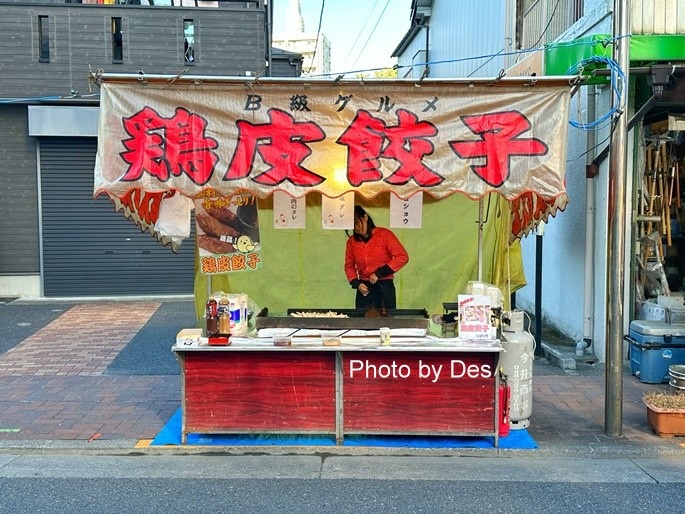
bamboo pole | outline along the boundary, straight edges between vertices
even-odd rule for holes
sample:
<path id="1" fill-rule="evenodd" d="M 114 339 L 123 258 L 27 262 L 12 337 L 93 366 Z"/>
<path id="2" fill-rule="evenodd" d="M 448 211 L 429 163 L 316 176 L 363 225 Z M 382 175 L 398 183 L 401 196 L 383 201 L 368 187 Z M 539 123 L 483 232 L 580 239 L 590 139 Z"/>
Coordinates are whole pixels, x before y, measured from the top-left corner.
<path id="1" fill-rule="evenodd" d="M 675 172 L 676 182 L 676 205 L 677 209 L 681 209 L 680 183 L 680 170 L 678 161 L 674 161 Z"/>
<path id="2" fill-rule="evenodd" d="M 648 178 L 649 182 L 648 197 L 648 210 L 647 215 L 655 215 L 654 208 L 656 181 L 656 172 L 654 168 L 654 163 L 653 148 L 651 145 L 647 148 Z M 646 235 L 650 234 L 652 230 L 652 222 L 649 222 L 646 231 Z"/>
<path id="3" fill-rule="evenodd" d="M 658 183 L 659 211 L 661 218 L 661 229 L 660 231 L 663 235 L 666 231 L 665 220 L 665 214 L 664 210 L 665 204 L 664 175 L 660 149 L 657 149 L 656 162 L 655 161 L 656 175 L 656 179 Z"/>

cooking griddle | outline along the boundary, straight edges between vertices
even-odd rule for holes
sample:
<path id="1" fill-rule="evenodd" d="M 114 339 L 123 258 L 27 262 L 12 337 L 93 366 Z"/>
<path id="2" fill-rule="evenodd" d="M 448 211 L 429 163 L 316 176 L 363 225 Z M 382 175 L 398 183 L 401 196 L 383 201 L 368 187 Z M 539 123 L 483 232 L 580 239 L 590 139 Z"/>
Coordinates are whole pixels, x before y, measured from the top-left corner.
<path id="1" fill-rule="evenodd" d="M 268 316 L 268 309 L 263 309 L 257 316 L 255 320 L 257 329 L 266 328 L 302 328 L 332 330 L 337 329 L 377 329 L 381 327 L 398 328 L 416 328 L 429 329 L 429 315 L 425 309 L 388 309 L 385 316 L 369 317 L 368 309 L 312 308 L 293 308 L 287 310 L 287 316 Z M 305 317 L 291 316 L 292 313 L 319 313 L 323 314 L 330 312 L 347 315 L 349 317 Z M 377 310 L 375 314 L 381 314 Z"/>

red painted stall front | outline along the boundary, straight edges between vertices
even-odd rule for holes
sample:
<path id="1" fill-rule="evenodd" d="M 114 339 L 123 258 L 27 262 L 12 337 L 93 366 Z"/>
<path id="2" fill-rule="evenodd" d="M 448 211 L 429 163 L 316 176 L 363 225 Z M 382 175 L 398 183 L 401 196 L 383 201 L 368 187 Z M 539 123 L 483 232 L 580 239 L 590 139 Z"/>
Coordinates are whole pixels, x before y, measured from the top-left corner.
<path id="1" fill-rule="evenodd" d="M 441 434 L 480 435 L 493 432 L 493 425 L 495 417 L 495 377 L 497 353 L 439 353 L 385 352 L 363 353 L 345 352 L 342 357 L 343 367 L 343 424 L 345 433 L 414 434 L 436 435 Z"/>
<path id="2" fill-rule="evenodd" d="M 281 348 L 272 345 L 184 348 L 174 347 L 182 370 L 182 438 L 184 443 L 188 433 L 303 433 L 335 435 L 339 444 L 347 434 L 494 436 L 497 445 L 498 377 L 496 372 L 500 348 L 498 342 L 491 341 L 468 346 L 434 347 L 427 343 L 401 347 L 382 347 L 360 349 L 349 345 L 332 348 L 293 347 Z"/>

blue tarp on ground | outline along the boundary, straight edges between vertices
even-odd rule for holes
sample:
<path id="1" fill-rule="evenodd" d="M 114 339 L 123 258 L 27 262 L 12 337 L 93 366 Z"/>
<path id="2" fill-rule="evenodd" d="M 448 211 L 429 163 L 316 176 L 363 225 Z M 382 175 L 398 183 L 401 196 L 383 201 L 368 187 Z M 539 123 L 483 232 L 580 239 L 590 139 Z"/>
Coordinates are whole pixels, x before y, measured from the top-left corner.
<path id="1" fill-rule="evenodd" d="M 215 446 L 336 446 L 335 437 L 322 435 L 318 436 L 294 434 L 188 434 L 186 445 Z M 411 448 L 494 448 L 494 437 L 458 437 L 436 436 L 402 436 L 346 435 L 342 446 L 390 447 Z M 179 407 L 152 442 L 151 446 L 181 445 L 181 423 L 182 413 Z M 536 449 L 537 445 L 526 429 L 512 430 L 508 436 L 499 438 L 499 449 Z"/>

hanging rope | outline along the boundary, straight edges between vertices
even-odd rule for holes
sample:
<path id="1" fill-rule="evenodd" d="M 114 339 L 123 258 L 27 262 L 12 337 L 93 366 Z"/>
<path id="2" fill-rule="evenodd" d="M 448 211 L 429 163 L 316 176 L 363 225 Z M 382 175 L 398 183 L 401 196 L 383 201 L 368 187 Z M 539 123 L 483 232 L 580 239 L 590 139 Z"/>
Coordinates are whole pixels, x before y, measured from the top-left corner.
<path id="1" fill-rule="evenodd" d="M 570 68 L 567 72 L 568 75 L 574 75 L 581 74 L 585 66 L 592 64 L 598 64 L 607 65 L 611 72 L 610 78 L 612 90 L 614 91 L 617 100 L 615 105 L 605 114 L 596 120 L 587 122 L 581 122 L 573 120 L 569 120 L 569 124 L 579 129 L 588 131 L 593 130 L 597 130 L 604 127 L 605 122 L 618 112 L 622 112 L 624 100 L 624 93 L 626 86 L 625 75 L 616 61 L 606 57 L 594 56 L 583 60 Z"/>

